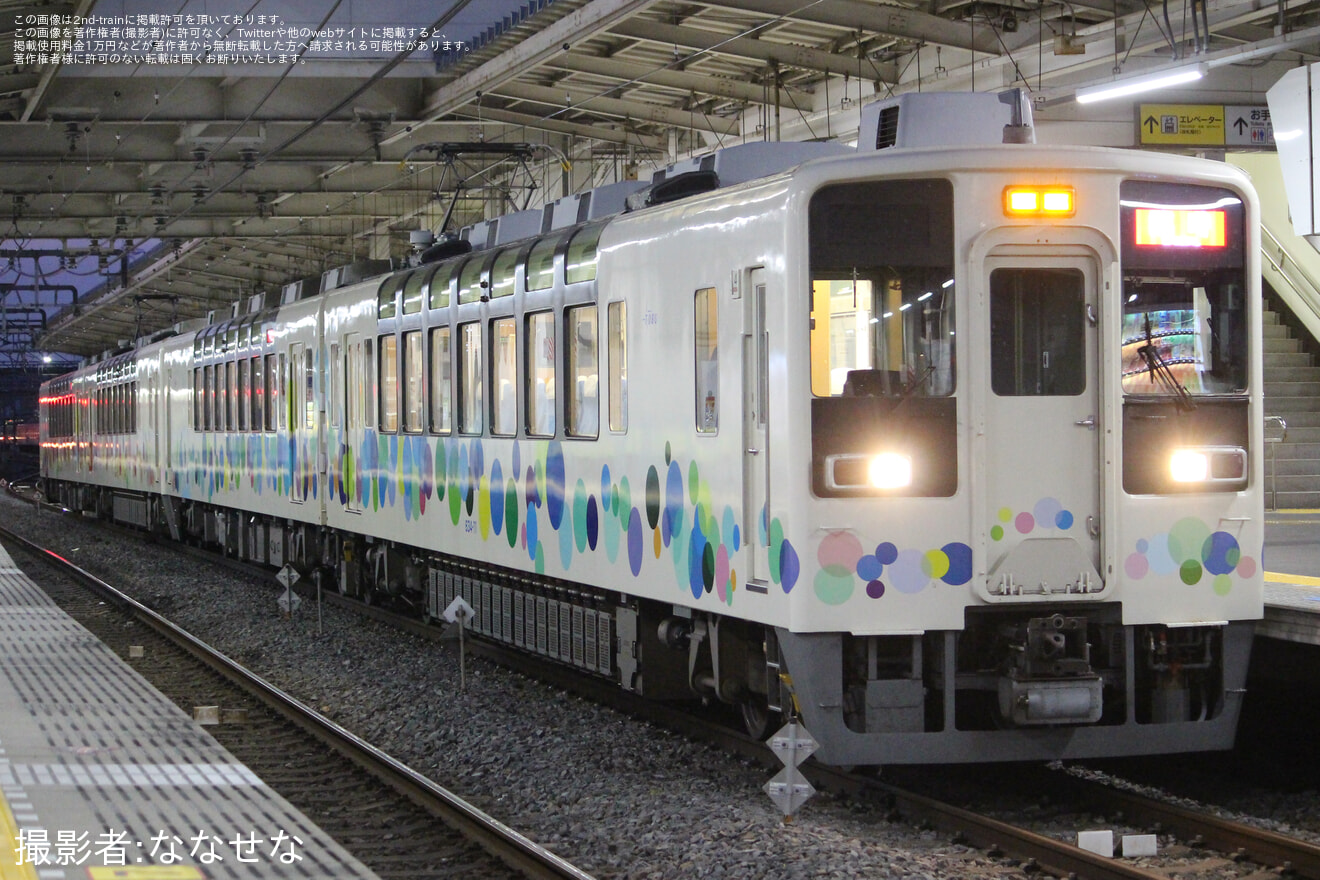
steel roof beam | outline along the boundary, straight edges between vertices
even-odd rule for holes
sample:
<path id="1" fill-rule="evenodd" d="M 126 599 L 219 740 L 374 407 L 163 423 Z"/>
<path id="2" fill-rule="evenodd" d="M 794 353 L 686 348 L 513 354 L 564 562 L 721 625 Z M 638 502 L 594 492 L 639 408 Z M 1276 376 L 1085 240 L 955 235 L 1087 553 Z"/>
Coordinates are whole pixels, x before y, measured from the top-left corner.
<path id="1" fill-rule="evenodd" d="M 625 130 L 556 119 L 547 119 L 533 114 L 483 106 L 479 108 L 470 105 L 454 111 L 454 115 L 482 121 L 495 121 L 511 125 L 609 142 L 642 146 L 648 149 L 663 149 L 666 143 L 664 139 Z"/>
<path id="2" fill-rule="evenodd" d="M 480 93 L 491 90 L 542 64 L 564 50 L 564 46 L 581 42 L 651 5 L 654 0 L 591 0 L 587 4 L 512 47 L 493 60 L 441 87 L 429 95 L 419 117 L 427 122 L 435 121 L 454 110 L 476 100 Z M 402 130 L 381 143 L 389 143 L 407 136 Z"/>
<path id="3" fill-rule="evenodd" d="M 665 88 L 751 103 L 774 103 L 775 90 L 745 81 L 668 69 L 658 69 L 644 64 L 569 52 L 553 57 L 545 66 L 553 68 L 660 86 Z M 800 89 L 781 87 L 781 106 L 787 109 L 794 106 L 793 97 L 799 104 L 811 102 L 810 94 Z"/>
<path id="4" fill-rule="evenodd" d="M 808 47 L 776 43 L 746 37 L 726 36 L 691 27 L 672 25 L 648 19 L 634 18 L 610 27 L 612 35 L 713 53 L 812 71 L 818 71 L 843 76 L 872 78 L 876 72 L 868 67 L 860 67 L 858 58 L 828 52 Z"/>
<path id="5" fill-rule="evenodd" d="M 673 109 L 657 104 L 611 98 L 582 91 L 542 86 L 521 82 L 506 82 L 495 90 L 498 95 L 563 108 L 569 108 L 681 128 L 694 128 L 724 135 L 736 135 L 740 128 L 737 120 L 710 117 L 699 113 Z"/>
<path id="6" fill-rule="evenodd" d="M 905 7 L 858 2 L 854 0 L 825 0 L 804 4 L 797 0 L 703 0 L 703 5 L 738 10 L 808 22 L 890 35 L 924 43 L 936 44 L 995 55 L 1003 51 L 998 41 L 987 26 L 975 35 L 971 26 Z"/>

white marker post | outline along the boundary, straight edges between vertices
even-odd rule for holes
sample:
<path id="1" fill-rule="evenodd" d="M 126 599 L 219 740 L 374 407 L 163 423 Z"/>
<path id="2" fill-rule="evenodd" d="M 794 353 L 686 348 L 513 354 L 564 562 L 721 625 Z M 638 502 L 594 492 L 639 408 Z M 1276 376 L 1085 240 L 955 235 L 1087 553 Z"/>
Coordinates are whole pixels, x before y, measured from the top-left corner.
<path id="1" fill-rule="evenodd" d="M 459 627 L 460 655 L 460 691 L 465 693 L 465 650 L 464 633 L 466 622 L 474 616 L 474 609 L 466 602 L 462 596 L 456 596 L 454 600 L 447 606 L 442 615 L 445 620 L 450 623 L 457 623 Z"/>
<path id="2" fill-rule="evenodd" d="M 795 720 L 791 720 L 770 738 L 769 745 L 773 753 L 787 766 L 762 788 L 783 812 L 783 823 L 792 823 L 793 814 L 817 792 L 798 768 L 819 746 L 809 732 Z"/>
<path id="3" fill-rule="evenodd" d="M 285 592 L 278 598 L 277 603 L 284 615 L 289 618 L 297 610 L 301 603 L 301 599 L 292 589 L 293 584 L 297 582 L 301 577 L 298 571 L 290 564 L 286 563 L 276 575 L 276 579 L 285 587 Z"/>

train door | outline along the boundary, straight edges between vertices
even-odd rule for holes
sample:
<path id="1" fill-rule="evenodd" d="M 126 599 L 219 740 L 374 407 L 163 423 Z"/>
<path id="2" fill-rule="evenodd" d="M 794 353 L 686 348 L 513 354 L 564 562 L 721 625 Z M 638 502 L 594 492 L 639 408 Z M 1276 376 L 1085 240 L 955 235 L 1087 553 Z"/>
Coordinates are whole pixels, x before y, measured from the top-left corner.
<path id="1" fill-rule="evenodd" d="M 288 412 L 288 430 L 290 441 L 291 475 L 291 500 L 301 503 L 305 498 L 301 454 L 304 447 L 303 417 L 304 395 L 302 384 L 304 344 L 294 342 L 290 347 L 287 361 L 288 367 L 286 405 Z"/>
<path id="2" fill-rule="evenodd" d="M 153 391 L 151 409 L 153 416 L 153 431 L 157 405 L 162 411 L 163 431 L 156 431 L 156 441 L 158 448 L 157 462 L 159 467 L 160 482 L 164 484 L 172 484 L 172 471 L 173 415 L 171 411 L 171 398 L 170 389 L 174 389 L 177 376 L 175 365 L 171 363 L 165 366 L 164 387 L 162 392 Z M 163 458 L 159 453 L 163 433 Z M 167 360 L 162 357 L 162 365 Z M 164 485 L 159 490 L 164 491 Z"/>
<path id="3" fill-rule="evenodd" d="M 362 466 L 361 460 L 357 458 L 356 450 L 362 448 L 363 409 L 364 403 L 364 372 L 361 333 L 346 333 L 343 338 L 342 350 L 344 380 L 341 385 L 344 397 L 343 435 L 345 439 L 340 449 L 341 469 L 346 486 L 344 495 L 347 511 L 361 513 L 360 497 L 358 492 L 359 470 Z"/>
<path id="4" fill-rule="evenodd" d="M 768 580 L 767 559 L 761 555 L 762 542 L 752 540 L 753 536 L 765 534 L 770 492 L 768 439 L 768 338 L 765 299 L 766 285 L 764 268 L 755 268 L 750 271 L 744 303 L 743 361 L 742 365 L 744 409 L 743 413 L 744 453 L 743 457 L 744 513 L 743 533 L 747 544 L 752 548 L 748 584 L 764 587 Z"/>
<path id="5" fill-rule="evenodd" d="M 1100 576 L 1101 470 L 1101 377 L 1098 335 L 1099 262 L 1085 250 L 1067 251 L 1056 249 L 987 257 L 983 268 L 989 315 L 989 370 L 972 372 L 986 402 L 983 474 L 989 572 L 986 587 L 991 595 L 1095 592 L 1103 587 Z"/>

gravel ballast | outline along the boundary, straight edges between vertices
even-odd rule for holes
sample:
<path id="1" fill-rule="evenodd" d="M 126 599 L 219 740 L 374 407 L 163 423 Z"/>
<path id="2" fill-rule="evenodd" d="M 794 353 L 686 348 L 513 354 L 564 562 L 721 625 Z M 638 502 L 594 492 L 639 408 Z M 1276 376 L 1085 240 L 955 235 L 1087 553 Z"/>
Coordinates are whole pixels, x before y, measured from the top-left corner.
<path id="1" fill-rule="evenodd" d="M 141 543 L 0 495 L 0 513 L 9 529 L 43 543 L 141 600 L 322 713 L 600 878 L 932 878 L 1026 876 L 1005 859 L 993 859 L 940 834 L 886 821 L 884 809 L 819 794 L 787 825 L 761 788 L 770 776 L 766 769 L 479 660 L 467 659 L 466 690 L 460 692 L 457 643 L 425 641 L 326 604 L 318 636 L 316 607 L 308 602 L 290 619 L 277 608 L 278 585 L 183 555 L 166 544 Z"/>

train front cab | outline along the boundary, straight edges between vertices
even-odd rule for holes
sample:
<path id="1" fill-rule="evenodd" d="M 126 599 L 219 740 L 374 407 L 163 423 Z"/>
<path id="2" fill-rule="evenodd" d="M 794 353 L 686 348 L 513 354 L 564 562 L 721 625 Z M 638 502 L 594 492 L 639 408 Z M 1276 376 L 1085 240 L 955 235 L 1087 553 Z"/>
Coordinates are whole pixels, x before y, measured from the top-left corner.
<path id="1" fill-rule="evenodd" d="M 829 762 L 857 764 L 1047 759 L 1222 749 L 1233 745 L 1255 618 L 1261 614 L 1260 369 L 1255 343 L 1259 318 L 1254 197 L 1245 181 L 1224 170 L 1199 183 L 1144 180 L 1116 171 L 985 173 L 832 185 L 816 190 L 810 209 L 812 506 L 815 529 L 803 558 L 820 564 L 806 586 L 814 620 L 832 620 L 839 632 L 777 630 L 777 643 L 808 726 Z M 1011 190 L 1024 182 L 1036 205 L 1015 213 Z M 1004 214 L 993 224 L 960 206 L 989 204 Z"/>

